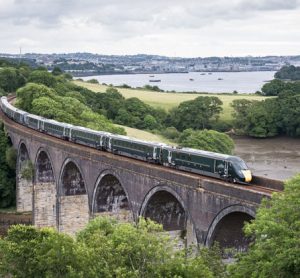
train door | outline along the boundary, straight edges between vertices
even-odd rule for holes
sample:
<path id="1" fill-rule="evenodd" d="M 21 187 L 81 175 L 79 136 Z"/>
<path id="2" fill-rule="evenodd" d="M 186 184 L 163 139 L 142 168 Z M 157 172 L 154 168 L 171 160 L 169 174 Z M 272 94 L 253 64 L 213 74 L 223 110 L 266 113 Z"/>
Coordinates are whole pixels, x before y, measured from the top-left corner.
<path id="1" fill-rule="evenodd" d="M 171 164 L 172 164 L 172 151 L 170 150 L 168 150 L 168 163 Z"/>
<path id="2" fill-rule="evenodd" d="M 156 154 L 157 150 L 157 147 L 153 147 L 153 159 L 155 160 L 157 157 L 157 152 Z"/>

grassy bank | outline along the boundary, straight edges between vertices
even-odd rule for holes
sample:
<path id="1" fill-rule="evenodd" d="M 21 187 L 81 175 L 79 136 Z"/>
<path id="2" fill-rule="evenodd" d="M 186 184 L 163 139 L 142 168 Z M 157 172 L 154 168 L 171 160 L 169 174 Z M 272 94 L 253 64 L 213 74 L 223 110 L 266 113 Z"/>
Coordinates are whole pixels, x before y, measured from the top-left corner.
<path id="1" fill-rule="evenodd" d="M 117 88 L 120 93 L 126 98 L 136 97 L 140 99 L 146 103 L 155 107 L 160 107 L 167 110 L 177 106 L 182 102 L 194 99 L 199 96 L 217 96 L 223 103 L 223 111 L 220 118 L 224 121 L 230 121 L 232 118 L 231 114 L 233 110 L 230 104 L 233 100 L 238 99 L 261 100 L 266 98 L 261 96 L 250 94 L 241 94 L 237 95 L 233 94 L 217 94 L 185 93 L 166 93 L 150 91 L 138 89 Z M 109 87 L 104 85 L 98 84 L 93 84 L 85 82 L 79 81 L 74 81 L 75 84 L 85 87 L 93 91 L 98 92 L 104 92 Z"/>
<path id="2" fill-rule="evenodd" d="M 165 143 L 171 145 L 175 145 L 175 144 L 166 138 L 160 135 L 149 132 L 144 130 L 140 130 L 138 129 L 125 126 L 117 125 L 124 128 L 127 134 L 127 136 L 132 137 L 143 140 L 155 142 Z"/>

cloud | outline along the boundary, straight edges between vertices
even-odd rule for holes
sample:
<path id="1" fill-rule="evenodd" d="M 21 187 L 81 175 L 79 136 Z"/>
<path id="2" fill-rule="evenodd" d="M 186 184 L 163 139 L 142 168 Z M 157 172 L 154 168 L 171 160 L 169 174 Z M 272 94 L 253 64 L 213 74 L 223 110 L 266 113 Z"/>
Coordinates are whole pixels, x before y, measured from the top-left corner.
<path id="1" fill-rule="evenodd" d="M 78 51 L 107 52 L 116 53 L 139 52 L 172 55 L 195 56 L 212 51 L 218 51 L 233 41 L 241 45 L 247 41 L 250 45 L 243 49 L 252 53 L 256 51 L 257 44 L 261 37 L 268 38 L 272 41 L 275 36 L 280 42 L 296 40 L 295 28 L 300 25 L 299 12 L 300 0 L 212 0 L 208 1 L 196 0 L 165 0 L 161 1 L 137 0 L 36 0 L 0 0 L 0 24 L 1 28 L 0 39 L 1 50 L 12 51 L 15 44 L 22 43 L 32 50 L 42 52 L 56 51 L 65 52 L 73 50 Z M 270 52 L 280 48 L 269 46 Z M 289 49 L 295 49 L 295 41 Z M 286 24 L 289 24 L 289 28 L 285 28 Z"/>

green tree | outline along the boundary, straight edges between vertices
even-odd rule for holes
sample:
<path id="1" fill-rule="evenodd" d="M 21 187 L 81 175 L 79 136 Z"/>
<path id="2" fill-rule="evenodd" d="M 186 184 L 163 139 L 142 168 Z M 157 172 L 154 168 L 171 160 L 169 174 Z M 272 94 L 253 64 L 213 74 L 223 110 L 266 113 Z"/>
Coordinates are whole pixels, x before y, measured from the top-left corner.
<path id="1" fill-rule="evenodd" d="M 283 193 L 273 193 L 271 200 L 264 200 L 257 212 L 256 217 L 250 224 L 246 224 L 245 231 L 248 236 L 252 236 L 255 240 L 248 252 L 240 257 L 237 263 L 232 266 L 230 270 L 231 277 L 267 277 L 299 277 L 300 273 L 300 258 L 299 254 L 300 238 L 300 174 L 285 183 L 285 188 Z"/>
<path id="2" fill-rule="evenodd" d="M 262 90 L 261 88 L 262 94 L 262 95 L 269 96 L 276 96 L 281 92 L 286 89 L 286 86 L 284 82 L 278 79 L 275 79 L 263 85 Z"/>
<path id="3" fill-rule="evenodd" d="M 211 123 L 218 121 L 219 115 L 222 110 L 222 101 L 216 97 L 200 96 L 193 100 L 189 101 L 183 102 L 176 108 L 172 110 L 169 116 L 169 122 L 180 131 L 190 128 L 195 129 L 204 129 L 210 127 Z"/>
<path id="4" fill-rule="evenodd" d="M 219 153 L 232 154 L 234 147 L 234 143 L 232 139 L 228 135 L 212 130 L 200 130 L 196 131 L 191 129 L 188 129 L 183 131 L 179 138 L 179 142 L 181 146 L 210 151 Z"/>
<path id="5" fill-rule="evenodd" d="M 144 128 L 146 129 L 150 129 L 150 130 L 154 129 L 158 127 L 158 124 L 156 120 L 152 115 L 148 114 L 144 117 Z"/>
<path id="6" fill-rule="evenodd" d="M 6 276 L 21 277 L 84 277 L 84 269 L 81 268 L 82 265 L 80 261 L 81 256 L 75 242 L 71 237 L 53 230 L 49 228 L 37 229 L 31 226 L 17 225 L 9 229 L 7 237 L 3 240 L 0 239 L 0 272 L 5 278 Z"/>
<path id="7" fill-rule="evenodd" d="M 63 72 L 59 67 L 58 67 L 54 67 L 52 71 L 52 73 L 54 76 L 58 76 L 64 73 Z"/>
<path id="8" fill-rule="evenodd" d="M 56 96 L 56 92 L 52 89 L 51 89 L 46 86 L 41 84 L 28 83 L 23 87 L 17 90 L 17 105 L 19 108 L 24 110 L 28 112 L 31 112 L 32 108 L 32 104 L 33 100 L 38 98 L 41 97 L 47 97 L 53 100 Z"/>
<path id="9" fill-rule="evenodd" d="M 297 67 L 293 65 L 289 65 L 291 66 L 283 66 L 279 71 L 275 73 L 275 78 L 280 79 L 298 80 L 300 80 L 300 67 Z"/>
<path id="10" fill-rule="evenodd" d="M 13 92 L 18 88 L 24 85 L 26 81 L 25 77 L 20 73 L 18 69 L 11 67 L 3 67 L 5 68 L 0 68 L 0 88 L 1 88 L 8 93 Z"/>
<path id="11" fill-rule="evenodd" d="M 7 150 L 11 148 L 8 143 L 8 139 L 4 131 L 4 127 L 1 121 L 0 124 L 0 208 L 8 207 L 14 205 L 15 201 L 15 168 L 16 160 L 13 160 L 17 157 L 9 156 L 9 165 L 7 162 L 7 152 L 12 152 Z"/>
<path id="12" fill-rule="evenodd" d="M 282 132 L 290 136 L 300 136 L 300 94 L 296 95 L 292 95 L 284 98 L 282 98 L 278 101 L 280 106 L 280 125 Z"/>
<path id="13" fill-rule="evenodd" d="M 56 79 L 52 74 L 47 71 L 41 70 L 34 70 L 36 71 L 32 71 L 29 77 L 28 81 L 34 83 L 42 84 L 48 87 L 54 87 L 56 84 Z"/>

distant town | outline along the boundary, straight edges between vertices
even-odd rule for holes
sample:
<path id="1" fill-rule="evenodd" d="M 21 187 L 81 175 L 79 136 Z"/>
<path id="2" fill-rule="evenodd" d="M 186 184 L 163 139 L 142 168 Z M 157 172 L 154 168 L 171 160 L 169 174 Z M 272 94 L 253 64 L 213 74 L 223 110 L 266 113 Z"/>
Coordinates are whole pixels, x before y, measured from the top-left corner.
<path id="1" fill-rule="evenodd" d="M 45 54 L 28 53 L 24 54 L 0 54 L 2 58 L 24 61 L 28 63 L 32 66 L 42 66 L 46 67 L 50 70 L 57 67 L 76 76 L 84 76 L 108 74 L 128 74 L 151 73 L 171 73 L 194 72 L 228 72 L 251 71 L 276 71 L 285 65 L 291 65 L 300 66 L 300 55 L 296 56 L 273 56 L 255 57 L 251 56 L 241 57 L 212 57 L 200 58 L 202 57 L 192 58 L 169 57 L 154 55 L 147 55 L 143 54 L 122 56 L 118 55 L 104 55 L 88 53 Z"/>

